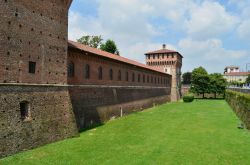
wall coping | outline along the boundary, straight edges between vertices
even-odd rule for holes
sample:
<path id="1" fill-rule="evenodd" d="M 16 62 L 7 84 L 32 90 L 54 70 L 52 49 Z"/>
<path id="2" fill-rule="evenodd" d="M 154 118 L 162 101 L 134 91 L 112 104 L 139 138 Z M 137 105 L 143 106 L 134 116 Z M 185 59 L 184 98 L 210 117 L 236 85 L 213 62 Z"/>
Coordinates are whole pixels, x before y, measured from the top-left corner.
<path id="1" fill-rule="evenodd" d="M 32 87 L 79 87 L 96 88 L 135 88 L 139 89 L 137 88 L 143 89 L 141 88 L 146 89 L 168 89 L 168 88 L 170 89 L 171 87 L 161 87 L 145 86 L 122 86 L 106 85 L 77 85 L 61 84 L 36 84 L 20 83 L 0 83 L 0 87 L 3 86 L 15 86 Z"/>

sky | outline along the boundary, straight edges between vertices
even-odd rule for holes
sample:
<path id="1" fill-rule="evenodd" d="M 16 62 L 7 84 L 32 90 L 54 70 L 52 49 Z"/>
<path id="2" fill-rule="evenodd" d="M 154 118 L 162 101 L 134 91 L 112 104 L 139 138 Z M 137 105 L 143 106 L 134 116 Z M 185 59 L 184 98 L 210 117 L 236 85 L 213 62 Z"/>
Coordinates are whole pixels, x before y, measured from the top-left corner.
<path id="1" fill-rule="evenodd" d="M 145 64 L 145 53 L 151 51 L 157 50 L 162 48 L 162 44 L 166 44 L 168 49 L 176 50 L 184 56 L 183 63 L 182 72 L 192 71 L 196 67 L 202 66 L 210 73 L 216 72 L 223 73 L 225 67 L 231 65 L 239 66 L 242 71 L 246 71 L 246 64 L 250 62 L 250 0 L 157 0 L 73 0 L 69 13 L 69 39 L 75 41 L 85 35 L 101 35 L 104 40 L 111 39 L 115 41 L 120 52 L 121 57 L 122 56 Z"/>

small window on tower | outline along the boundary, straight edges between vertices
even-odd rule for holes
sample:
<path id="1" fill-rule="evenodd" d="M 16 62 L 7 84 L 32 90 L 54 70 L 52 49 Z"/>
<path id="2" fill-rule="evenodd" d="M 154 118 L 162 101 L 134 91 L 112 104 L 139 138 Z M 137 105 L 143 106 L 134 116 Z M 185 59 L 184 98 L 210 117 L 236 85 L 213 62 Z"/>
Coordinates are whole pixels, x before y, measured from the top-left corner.
<path id="1" fill-rule="evenodd" d="M 29 73 L 33 73 L 34 74 L 36 70 L 36 62 L 33 62 L 29 61 Z"/>

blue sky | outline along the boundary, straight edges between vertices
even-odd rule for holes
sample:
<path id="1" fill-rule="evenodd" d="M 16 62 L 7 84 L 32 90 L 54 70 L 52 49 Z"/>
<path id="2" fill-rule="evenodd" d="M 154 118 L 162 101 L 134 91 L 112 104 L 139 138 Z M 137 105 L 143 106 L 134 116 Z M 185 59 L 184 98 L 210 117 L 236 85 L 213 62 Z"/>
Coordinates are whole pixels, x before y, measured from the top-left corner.
<path id="1" fill-rule="evenodd" d="M 250 0 L 174 0 L 107 0 L 73 0 L 69 14 L 69 40 L 75 40 L 84 35 L 100 35 L 105 39 L 112 39 L 116 42 L 122 56 L 144 63 L 145 59 L 144 54 L 149 51 L 160 49 L 163 43 L 167 44 L 167 48 L 177 50 L 184 56 L 182 72 L 191 71 L 196 67 L 201 66 L 205 67 L 210 72 L 218 72 L 222 73 L 225 66 L 232 65 L 240 66 L 242 70 L 246 69 L 246 63 L 250 63 Z"/>

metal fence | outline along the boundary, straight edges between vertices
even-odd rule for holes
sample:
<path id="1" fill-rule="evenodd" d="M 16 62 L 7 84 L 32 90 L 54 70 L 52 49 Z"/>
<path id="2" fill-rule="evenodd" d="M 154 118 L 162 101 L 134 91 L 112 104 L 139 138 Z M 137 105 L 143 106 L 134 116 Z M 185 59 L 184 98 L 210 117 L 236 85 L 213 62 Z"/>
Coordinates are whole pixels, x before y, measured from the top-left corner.
<path id="1" fill-rule="evenodd" d="M 233 87 L 229 87 L 228 89 L 239 92 L 243 93 L 250 94 L 250 88 L 245 88 Z"/>

